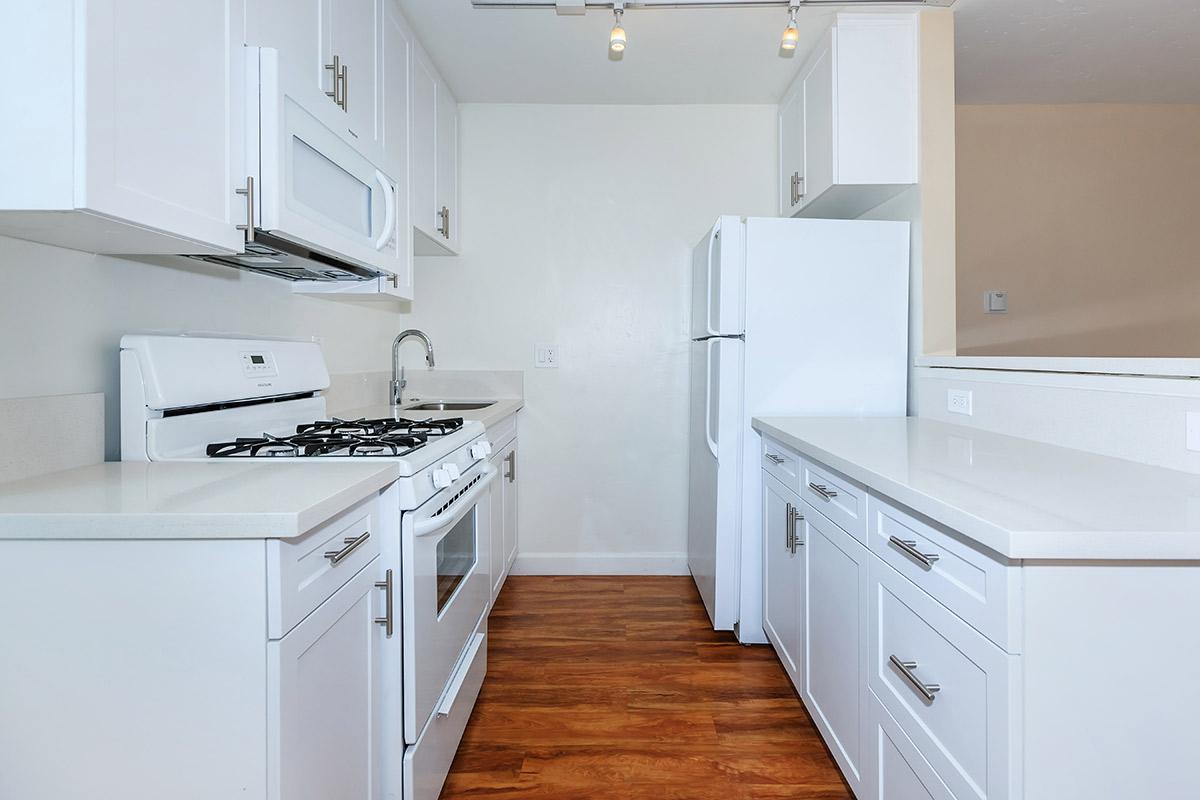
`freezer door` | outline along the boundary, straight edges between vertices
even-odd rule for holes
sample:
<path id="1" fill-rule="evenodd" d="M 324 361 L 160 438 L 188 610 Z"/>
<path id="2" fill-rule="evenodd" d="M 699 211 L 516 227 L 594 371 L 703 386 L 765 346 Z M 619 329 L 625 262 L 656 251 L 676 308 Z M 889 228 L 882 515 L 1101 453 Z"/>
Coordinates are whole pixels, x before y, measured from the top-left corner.
<path id="1" fill-rule="evenodd" d="M 689 566 L 715 630 L 731 630 L 738 618 L 738 578 L 742 433 L 738 424 L 741 413 L 741 393 L 744 343 L 736 339 L 713 338 L 693 342 L 691 348 L 690 470 L 689 483 L 688 550 Z"/>
<path id="2" fill-rule="evenodd" d="M 693 254 L 692 308 L 692 338 L 741 335 L 744 331 L 744 274 L 742 252 L 743 231 L 744 225 L 739 217 L 720 217 L 713 229 L 696 245 Z"/>

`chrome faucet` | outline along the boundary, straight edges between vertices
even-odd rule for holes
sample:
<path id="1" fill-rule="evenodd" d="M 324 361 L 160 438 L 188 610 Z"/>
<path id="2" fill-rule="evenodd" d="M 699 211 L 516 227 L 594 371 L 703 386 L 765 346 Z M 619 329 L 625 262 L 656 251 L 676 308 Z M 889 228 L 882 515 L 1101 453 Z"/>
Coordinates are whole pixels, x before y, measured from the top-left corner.
<path id="1" fill-rule="evenodd" d="M 399 353 L 401 344 L 408 338 L 416 338 L 424 343 L 426 350 L 426 360 L 429 368 L 434 369 L 435 361 L 433 346 L 429 338 L 424 332 L 414 329 L 410 329 L 402 332 L 394 339 L 392 347 L 392 379 L 390 383 L 390 402 L 393 407 L 401 405 L 403 392 L 407 385 L 404 369 L 400 362 Z"/>

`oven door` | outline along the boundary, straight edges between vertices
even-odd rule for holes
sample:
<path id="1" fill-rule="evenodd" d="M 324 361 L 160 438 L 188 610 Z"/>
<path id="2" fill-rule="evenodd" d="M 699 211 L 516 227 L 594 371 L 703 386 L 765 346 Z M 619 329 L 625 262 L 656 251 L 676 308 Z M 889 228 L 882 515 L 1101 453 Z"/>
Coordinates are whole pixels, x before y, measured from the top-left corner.
<path id="1" fill-rule="evenodd" d="M 277 51 L 270 48 L 247 48 L 250 95 L 258 102 L 246 111 L 252 123 L 247 148 L 249 173 L 256 176 L 255 227 L 283 238 L 370 268 L 396 273 L 404 262 L 407 239 L 399 230 L 402 205 L 396 182 L 329 125 L 314 111 L 332 104 L 303 95 L 298 87 L 290 87 L 280 78 Z"/>
<path id="2" fill-rule="evenodd" d="M 490 587 L 489 568 L 484 559 L 489 533 L 490 508 L 489 487 L 496 473 L 485 460 L 468 470 L 452 487 L 445 489 L 415 511 L 403 514 L 402 537 L 405 738 L 414 744 L 446 691 L 453 691 L 453 675 L 487 608 Z"/>

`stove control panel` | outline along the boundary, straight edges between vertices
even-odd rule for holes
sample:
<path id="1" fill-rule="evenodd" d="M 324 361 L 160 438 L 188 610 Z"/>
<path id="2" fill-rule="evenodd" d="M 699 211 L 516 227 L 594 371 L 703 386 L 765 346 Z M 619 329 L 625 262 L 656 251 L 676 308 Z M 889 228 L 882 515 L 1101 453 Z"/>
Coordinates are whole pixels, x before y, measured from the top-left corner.
<path id="1" fill-rule="evenodd" d="M 253 379 L 273 377 L 278 377 L 278 371 L 273 354 L 268 351 L 251 352 L 245 351 L 240 354 L 242 363 L 242 369 L 245 377 Z"/>

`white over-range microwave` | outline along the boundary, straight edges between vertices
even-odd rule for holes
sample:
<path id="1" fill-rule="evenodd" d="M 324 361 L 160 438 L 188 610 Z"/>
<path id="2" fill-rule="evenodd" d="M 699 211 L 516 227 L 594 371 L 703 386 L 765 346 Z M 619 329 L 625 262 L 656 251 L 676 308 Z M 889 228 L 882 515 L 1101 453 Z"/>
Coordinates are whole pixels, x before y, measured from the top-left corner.
<path id="1" fill-rule="evenodd" d="M 203 257 L 210 261 L 295 281 L 367 281 L 403 272 L 407 238 L 401 234 L 401 195 L 408 190 L 318 117 L 314 109 L 320 107 L 298 87 L 290 87 L 280 72 L 278 51 L 272 48 L 246 47 L 246 183 L 247 219 L 240 227 L 248 231 L 245 253 Z"/>

